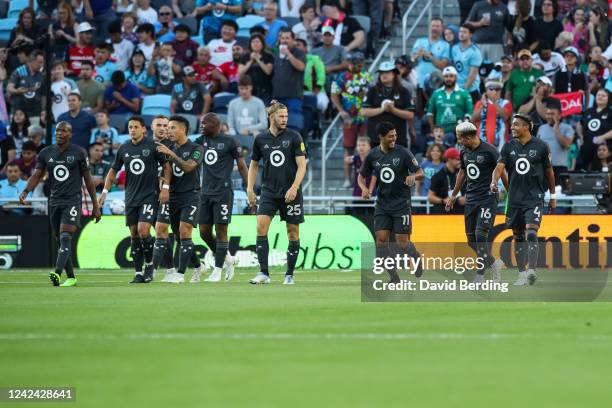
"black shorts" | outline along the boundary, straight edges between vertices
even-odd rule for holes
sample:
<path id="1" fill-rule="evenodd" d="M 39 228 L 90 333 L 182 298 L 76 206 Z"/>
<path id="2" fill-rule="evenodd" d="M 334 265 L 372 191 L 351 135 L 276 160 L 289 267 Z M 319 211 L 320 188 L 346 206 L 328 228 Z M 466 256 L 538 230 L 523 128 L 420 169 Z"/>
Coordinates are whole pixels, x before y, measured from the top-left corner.
<path id="1" fill-rule="evenodd" d="M 156 222 L 170 225 L 170 205 L 169 203 L 163 204 L 160 203 L 158 207 Z"/>
<path id="2" fill-rule="evenodd" d="M 542 218 L 543 203 L 529 207 L 520 208 L 514 207 L 509 207 L 506 216 L 506 224 L 508 228 L 521 230 L 525 230 L 527 225 L 532 224 L 540 226 Z"/>
<path id="3" fill-rule="evenodd" d="M 286 203 L 284 198 L 277 198 L 266 196 L 262 194 L 260 198 L 260 202 L 257 211 L 257 215 L 266 215 L 272 218 L 275 216 L 277 211 L 280 213 L 281 220 L 285 221 L 288 224 L 298 225 L 304 222 L 304 218 L 303 197 L 301 191 L 299 191 L 294 201 Z"/>
<path id="4" fill-rule="evenodd" d="M 67 204 L 49 205 L 49 213 L 51 225 L 55 233 L 59 235 L 60 229 L 60 225 L 71 225 L 79 228 L 81 227 L 82 205 L 81 199 L 73 201 L 75 203 Z"/>
<path id="5" fill-rule="evenodd" d="M 185 196 L 178 200 L 169 203 L 170 217 L 170 223 L 175 234 L 178 234 L 178 229 L 180 222 L 184 222 L 190 224 L 195 227 L 197 225 L 199 206 L 199 194 L 193 194 L 191 195 Z"/>
<path id="6" fill-rule="evenodd" d="M 154 225 L 156 221 L 157 210 L 159 204 L 157 200 L 150 200 L 152 201 L 133 207 L 126 207 L 126 226 L 132 226 L 137 224 L 140 222 L 145 222 Z"/>
<path id="7" fill-rule="evenodd" d="M 201 196 L 200 200 L 199 219 L 198 223 L 206 225 L 219 224 L 229 224 L 231 221 L 231 216 L 233 208 L 233 191 L 229 190 L 228 192 L 215 196 Z"/>
<path id="8" fill-rule="evenodd" d="M 412 234 L 412 224 L 410 208 L 397 212 L 392 212 L 378 208 L 376 207 L 374 217 L 374 231 L 387 230 L 392 232 L 395 234 Z"/>
<path id="9" fill-rule="evenodd" d="M 477 229 L 486 230 L 490 230 L 494 225 L 498 204 L 497 199 L 492 198 L 490 199 L 479 203 L 471 204 L 465 206 L 465 230 L 466 234 L 475 234 Z"/>

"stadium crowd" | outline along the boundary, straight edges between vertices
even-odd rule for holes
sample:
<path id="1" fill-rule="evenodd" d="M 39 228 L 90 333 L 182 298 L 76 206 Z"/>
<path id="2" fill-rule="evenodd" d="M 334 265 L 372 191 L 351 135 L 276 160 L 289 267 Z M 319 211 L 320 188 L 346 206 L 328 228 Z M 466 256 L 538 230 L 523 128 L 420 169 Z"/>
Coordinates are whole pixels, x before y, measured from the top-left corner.
<path id="1" fill-rule="evenodd" d="M 610 98 L 612 87 L 612 33 L 607 14 L 607 3 L 594 0 L 459 1 L 462 25 L 454 27 L 437 18 L 430 21 L 428 36 L 416 40 L 409 55 L 381 62 L 373 76 L 365 69 L 380 39 L 389 36 L 392 20 L 400 11 L 397 2 L 382 0 L 290 0 L 270 1 L 214 0 L 71 0 L 3 1 L 5 19 L 15 18 L 15 23 L 0 49 L 0 199 L 15 198 L 36 163 L 36 154 L 45 146 L 44 126 L 64 120 L 73 126 L 73 143 L 89 151 L 89 163 L 97 186 L 100 190 L 131 114 L 141 114 L 149 126 L 156 114 L 183 114 L 196 130 L 199 118 L 208 111 L 221 114 L 227 131 L 247 147 L 267 125 L 265 106 L 274 98 L 289 107 L 289 126 L 300 131 L 307 142 L 319 137 L 326 122 L 338 112 L 342 119 L 345 158 L 345 188 L 353 187 L 353 195 L 361 195 L 354 175 L 371 147 L 377 145 L 376 124 L 391 121 L 398 131 L 398 143 L 407 147 L 420 159 L 426 176 L 413 193 L 424 196 L 442 211 L 459 165 L 454 129 L 459 121 L 469 120 L 476 124 L 481 138 L 500 149 L 509 139 L 509 123 L 513 113 L 527 113 L 535 123 L 534 135 L 549 144 L 556 177 L 567 170 L 610 171 L 612 132 Z M 53 39 L 53 61 L 46 61 L 44 50 L 48 36 Z M 52 118 L 46 115 L 46 88 L 52 90 Z M 51 71 L 51 84 L 46 84 L 44 68 L 47 62 Z M 34 195 L 45 196 L 43 187 Z"/>

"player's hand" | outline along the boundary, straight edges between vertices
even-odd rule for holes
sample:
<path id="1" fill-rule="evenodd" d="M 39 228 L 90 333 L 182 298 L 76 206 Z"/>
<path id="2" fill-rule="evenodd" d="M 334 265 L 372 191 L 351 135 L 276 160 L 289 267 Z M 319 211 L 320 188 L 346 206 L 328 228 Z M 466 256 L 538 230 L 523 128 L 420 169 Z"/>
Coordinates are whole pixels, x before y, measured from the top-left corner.
<path id="1" fill-rule="evenodd" d="M 497 183 L 493 183 L 493 181 L 490 186 L 490 188 L 491 192 L 497 194 L 498 192 L 498 187 Z"/>
<path id="2" fill-rule="evenodd" d="M 248 203 L 251 208 L 253 208 L 256 206 L 256 202 L 257 198 L 255 192 L 252 190 L 247 190 L 247 195 Z"/>
<path id="3" fill-rule="evenodd" d="M 100 220 L 102 215 L 101 214 L 100 207 L 95 205 L 92 211 L 92 214 L 95 219 L 95 223 L 98 223 Z"/>
<path id="4" fill-rule="evenodd" d="M 297 195 L 297 188 L 295 187 L 290 187 L 287 191 L 285 195 L 285 202 L 288 203 L 293 202 L 295 199 Z"/>
<path id="5" fill-rule="evenodd" d="M 25 205 L 27 205 L 27 202 L 25 200 L 28 194 L 26 191 L 23 191 L 19 196 L 19 200 L 20 204 Z"/>
<path id="6" fill-rule="evenodd" d="M 415 175 L 408 175 L 405 180 L 405 184 L 410 187 L 412 187 L 415 183 L 416 180 Z"/>
<path id="7" fill-rule="evenodd" d="M 445 207 L 445 211 L 448 212 L 449 212 L 453 209 L 457 196 L 453 195 L 451 195 L 446 202 Z"/>
<path id="8" fill-rule="evenodd" d="M 169 190 L 167 189 L 162 188 L 159 195 L 159 199 L 162 204 L 164 204 L 168 203 L 169 199 Z"/>
<path id="9" fill-rule="evenodd" d="M 370 189 L 363 189 L 362 192 L 361 197 L 366 200 L 369 200 L 371 198 L 371 194 L 369 190 Z"/>
<path id="10" fill-rule="evenodd" d="M 157 147 L 156 150 L 160 153 L 167 155 L 172 155 L 172 151 L 166 146 L 159 142 L 156 142 Z"/>
<path id="11" fill-rule="evenodd" d="M 102 192 L 99 197 L 98 200 L 98 204 L 101 208 L 103 206 L 106 199 L 107 193 L 103 192 Z"/>
<path id="12" fill-rule="evenodd" d="M 557 207 L 557 200 L 555 199 L 550 199 L 548 204 L 549 210 L 552 213 Z"/>

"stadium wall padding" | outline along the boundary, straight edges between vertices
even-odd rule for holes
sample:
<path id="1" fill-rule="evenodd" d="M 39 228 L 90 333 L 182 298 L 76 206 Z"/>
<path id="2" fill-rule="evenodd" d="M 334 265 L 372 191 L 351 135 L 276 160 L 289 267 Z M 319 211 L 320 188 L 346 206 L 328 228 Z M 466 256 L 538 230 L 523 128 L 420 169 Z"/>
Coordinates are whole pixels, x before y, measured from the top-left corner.
<path id="1" fill-rule="evenodd" d="M 50 267 L 53 261 L 54 252 L 51 247 L 55 245 L 55 240 L 52 236 L 50 225 L 47 216 L 37 215 L 32 215 L 28 216 L 0 216 L 0 237 L 13 236 L 21 236 L 21 250 L 15 253 L 9 253 L 13 258 L 13 267 Z M 0 248 L 0 254 L 4 253 Z"/>

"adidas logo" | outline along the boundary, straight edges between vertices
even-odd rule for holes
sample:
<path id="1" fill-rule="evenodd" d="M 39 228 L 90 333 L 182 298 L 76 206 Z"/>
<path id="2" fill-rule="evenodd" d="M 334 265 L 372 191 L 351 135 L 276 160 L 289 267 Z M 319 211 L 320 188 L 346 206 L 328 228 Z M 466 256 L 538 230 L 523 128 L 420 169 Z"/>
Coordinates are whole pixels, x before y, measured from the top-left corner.
<path id="1" fill-rule="evenodd" d="M 515 151 L 511 151 L 510 155 L 516 155 Z"/>
<path id="2" fill-rule="evenodd" d="M 50 158 L 49 160 L 49 164 L 50 163 L 54 162 L 53 158 Z"/>
<path id="3" fill-rule="evenodd" d="M 75 218 L 73 217 L 69 220 L 74 221 L 75 221 Z"/>
<path id="4" fill-rule="evenodd" d="M 269 145 L 268 144 L 265 144 L 264 148 L 267 148 L 265 149 L 269 148 Z"/>

